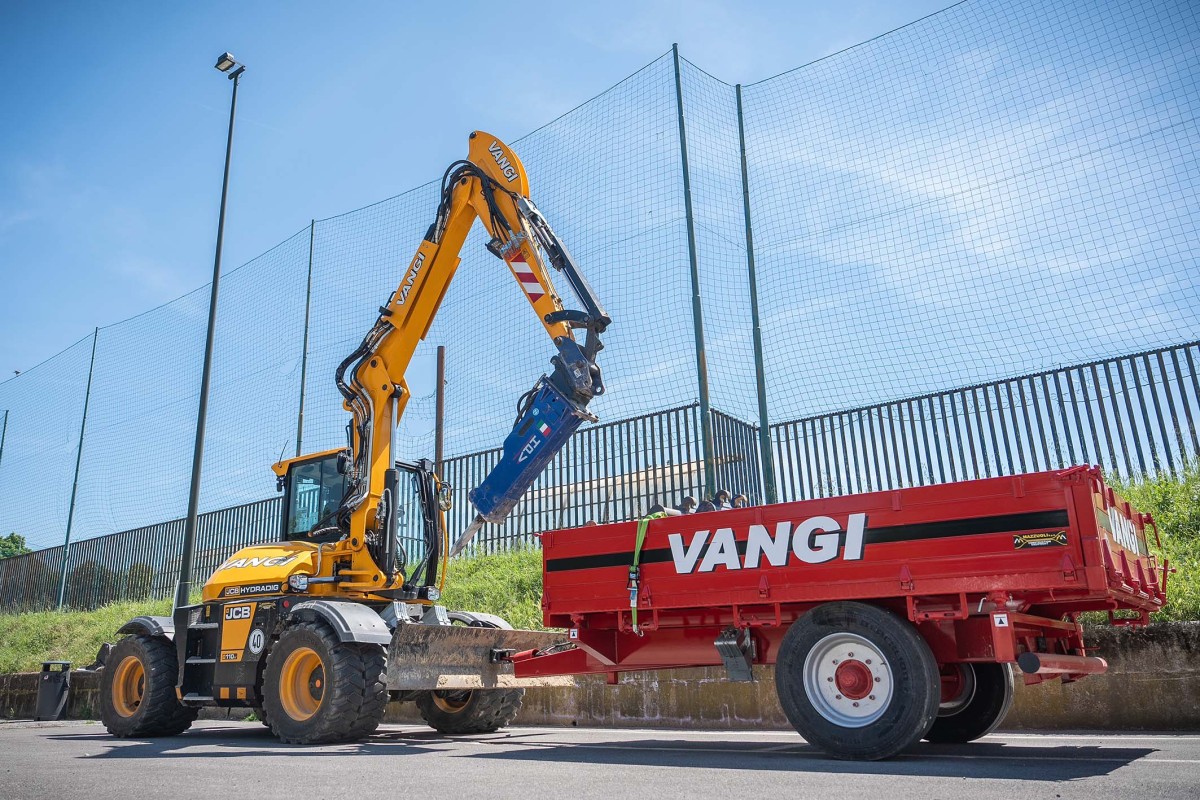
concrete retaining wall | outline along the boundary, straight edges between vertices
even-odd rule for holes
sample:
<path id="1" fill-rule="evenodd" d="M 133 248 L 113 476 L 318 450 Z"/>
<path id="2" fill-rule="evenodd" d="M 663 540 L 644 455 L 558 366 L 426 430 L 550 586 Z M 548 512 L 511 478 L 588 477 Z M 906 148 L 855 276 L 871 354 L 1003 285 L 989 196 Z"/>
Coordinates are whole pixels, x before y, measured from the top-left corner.
<path id="1" fill-rule="evenodd" d="M 1095 653 L 1109 661 L 1109 673 L 1065 685 L 1056 680 L 1026 688 L 1018 679 L 1016 703 L 1003 728 L 1011 729 L 1200 730 L 1200 623 L 1164 623 L 1137 630 L 1101 627 L 1091 629 L 1087 638 Z M 581 678 L 575 688 L 529 690 L 517 723 L 529 725 L 637 727 L 678 727 L 728 729 L 790 729 L 775 696 L 772 667 L 759 667 L 755 683 L 728 683 L 720 669 L 699 669 L 628 674 L 614 687 L 597 678 Z M 0 675 L 0 717 L 31 718 L 36 705 L 37 674 Z M 99 674 L 74 672 L 67 713 L 70 718 L 94 718 Z M 420 722 L 412 703 L 391 704 L 386 719 L 390 722 Z M 243 716 L 245 711 L 207 710 L 205 717 Z"/>

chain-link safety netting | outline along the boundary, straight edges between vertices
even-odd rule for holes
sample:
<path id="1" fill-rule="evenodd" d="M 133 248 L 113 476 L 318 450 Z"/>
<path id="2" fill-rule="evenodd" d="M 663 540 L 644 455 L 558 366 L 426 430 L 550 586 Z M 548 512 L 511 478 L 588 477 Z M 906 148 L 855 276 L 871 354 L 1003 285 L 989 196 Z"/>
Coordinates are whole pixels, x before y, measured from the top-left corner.
<path id="1" fill-rule="evenodd" d="M 613 318 L 600 358 L 609 391 L 591 406 L 606 422 L 637 421 L 579 437 L 536 491 L 519 530 L 625 517 L 729 481 L 757 502 L 772 496 L 758 473 L 774 465 L 783 499 L 1002 472 L 1087 459 L 1127 473 L 1170 466 L 1195 455 L 1200 400 L 1191 345 L 1199 328 L 1200 300 L 1196 277 L 1200 18 L 1185 0 L 1080 3 L 967 1 L 850 49 L 739 90 L 671 51 L 608 90 L 511 144 L 529 171 L 533 198 L 574 255 Z M 222 279 L 200 509 L 210 512 L 274 497 L 271 462 L 344 444 L 346 417 L 332 377 L 400 278 L 437 208 L 437 179 L 404 193 L 310 226 Z M 202 287 L 165 306 L 100 330 L 93 336 L 0 386 L 0 411 L 8 411 L 0 447 L 0 534 L 17 531 L 39 550 L 62 543 L 70 516 L 73 542 L 174 520 L 185 514 L 209 291 Z M 445 453 L 462 480 L 476 480 L 510 428 L 517 400 L 549 366 L 552 347 L 504 265 L 487 251 L 478 226 L 465 245 L 456 279 L 406 378 L 413 393 L 402 427 L 402 459 L 433 456 L 436 346 L 447 349 Z M 171 525 L 138 546 L 166 551 Z M 751 306 L 757 300 L 763 345 L 756 349 Z M 696 404 L 713 412 L 708 425 L 690 409 Z M 583 487 L 584 506 L 572 506 L 572 487 Z M 771 429 L 767 448 L 757 449 L 762 425 Z M 252 505 L 258 531 L 268 506 Z"/>

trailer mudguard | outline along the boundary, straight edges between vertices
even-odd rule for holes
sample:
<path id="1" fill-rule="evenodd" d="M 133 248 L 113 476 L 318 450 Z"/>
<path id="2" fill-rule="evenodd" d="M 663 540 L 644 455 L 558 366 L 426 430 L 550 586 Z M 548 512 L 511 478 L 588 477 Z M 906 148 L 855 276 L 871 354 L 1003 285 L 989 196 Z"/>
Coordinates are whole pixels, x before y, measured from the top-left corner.
<path id="1" fill-rule="evenodd" d="M 386 645 L 391 642 L 391 633 L 381 616 L 368 607 L 359 603 L 321 600 L 309 600 L 296 604 L 290 611 L 290 618 L 308 621 L 322 621 L 328 624 L 342 642 L 372 643 Z"/>
<path id="2" fill-rule="evenodd" d="M 169 617 L 147 616 L 137 616 L 126 623 L 116 632 L 120 634 L 143 634 L 153 636 L 161 636 L 173 641 L 175 626 L 173 619 Z"/>

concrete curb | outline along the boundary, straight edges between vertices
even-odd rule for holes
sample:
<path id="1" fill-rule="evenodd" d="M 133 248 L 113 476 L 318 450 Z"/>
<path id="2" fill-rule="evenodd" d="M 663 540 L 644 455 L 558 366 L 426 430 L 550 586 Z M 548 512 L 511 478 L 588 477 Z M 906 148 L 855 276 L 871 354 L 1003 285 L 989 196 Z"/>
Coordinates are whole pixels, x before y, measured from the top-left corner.
<path id="1" fill-rule="evenodd" d="M 1018 680 L 1016 701 L 1003 729 L 1200 731 L 1200 623 L 1159 623 L 1142 629 L 1095 627 L 1086 637 L 1093 652 L 1109 661 L 1109 672 L 1067 685 L 1056 680 L 1026 687 Z M 615 687 L 594 676 L 579 679 L 575 688 L 529 689 L 516 723 L 526 725 L 791 730 L 775 696 L 773 667 L 757 667 L 753 683 L 727 683 L 722 670 L 709 668 L 626 674 Z M 32 718 L 36 705 L 38 673 L 0 674 L 0 718 Z M 99 673 L 73 671 L 66 715 L 70 719 L 96 719 Z M 412 703 L 391 703 L 384 721 L 394 723 L 422 723 Z M 248 709 L 204 709 L 202 719 L 240 719 L 248 715 Z"/>

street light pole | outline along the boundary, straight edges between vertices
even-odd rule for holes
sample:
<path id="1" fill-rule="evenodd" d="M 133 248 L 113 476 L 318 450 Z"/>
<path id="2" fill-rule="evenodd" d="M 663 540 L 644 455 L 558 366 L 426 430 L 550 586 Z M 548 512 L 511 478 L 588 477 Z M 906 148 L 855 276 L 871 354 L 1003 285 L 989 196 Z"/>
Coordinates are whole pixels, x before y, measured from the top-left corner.
<path id="1" fill-rule="evenodd" d="M 227 51 L 218 60 L 215 67 L 233 81 L 233 85 L 215 253 L 206 339 L 188 506 L 175 602 L 176 609 L 188 604 L 192 574 L 192 565 L 198 519 L 198 507 L 213 350 L 224 230 L 238 88 L 245 66 L 238 64 Z"/>

